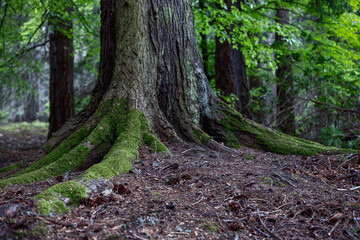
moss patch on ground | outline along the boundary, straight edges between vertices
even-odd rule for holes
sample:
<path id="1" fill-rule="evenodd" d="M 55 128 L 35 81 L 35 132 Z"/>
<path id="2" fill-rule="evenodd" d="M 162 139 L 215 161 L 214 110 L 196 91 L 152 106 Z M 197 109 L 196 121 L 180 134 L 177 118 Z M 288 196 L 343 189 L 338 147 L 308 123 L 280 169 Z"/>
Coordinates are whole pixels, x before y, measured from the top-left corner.
<path id="1" fill-rule="evenodd" d="M 288 154 L 311 155 L 321 153 L 329 154 L 344 153 L 349 153 L 353 152 L 352 150 L 342 149 L 331 147 L 327 147 L 318 143 L 302 139 L 281 133 L 281 132 L 265 127 L 250 120 L 243 118 L 240 113 L 226 106 L 222 106 L 223 117 L 220 123 L 227 137 L 227 145 L 232 146 L 236 144 L 236 140 L 241 143 L 250 147 L 254 147 L 272 152 L 286 155 Z"/>

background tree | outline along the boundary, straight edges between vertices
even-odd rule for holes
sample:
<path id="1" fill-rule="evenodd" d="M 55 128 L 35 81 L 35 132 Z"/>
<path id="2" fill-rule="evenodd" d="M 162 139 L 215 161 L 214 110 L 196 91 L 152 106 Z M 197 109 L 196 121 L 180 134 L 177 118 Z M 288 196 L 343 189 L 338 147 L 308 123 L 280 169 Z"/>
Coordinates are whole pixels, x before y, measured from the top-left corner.
<path id="1" fill-rule="evenodd" d="M 245 58 L 241 50 L 241 45 L 237 43 L 233 43 L 229 40 L 220 39 L 218 36 L 216 39 L 216 54 L 215 58 L 216 86 L 222 93 L 221 94 L 228 97 L 229 96 L 234 95 L 234 108 L 245 115 L 250 116 L 248 109 L 249 101 L 249 89 L 247 76 L 246 71 L 246 65 Z M 233 4 L 231 0 L 227 0 L 223 2 L 229 10 L 235 7 L 241 11 L 240 3 L 244 3 L 244 1 L 238 1 Z M 234 47 L 234 44 L 239 45 Z"/>
<path id="2" fill-rule="evenodd" d="M 280 33 L 276 32 L 274 45 L 277 50 L 277 54 L 276 57 L 278 62 L 276 71 L 277 89 L 277 105 L 276 126 L 283 132 L 289 134 L 295 133 L 295 116 L 294 109 L 295 105 L 294 100 L 294 82 L 292 70 L 291 57 L 291 53 L 286 41 L 284 37 Z M 282 25 L 290 25 L 290 20 L 289 12 L 287 9 L 283 9 L 283 5 L 277 5 L 276 14 L 276 22 Z"/>
<path id="3" fill-rule="evenodd" d="M 50 17 L 49 21 L 50 35 L 49 37 L 50 47 L 49 57 L 50 61 L 50 107 L 49 130 L 48 135 L 49 137 L 63 125 L 67 119 L 75 115 L 74 90 L 74 58 L 73 60 L 74 53 L 72 41 L 73 39 L 73 33 L 72 20 L 70 19 L 72 8 L 69 1 L 50 1 Z"/>

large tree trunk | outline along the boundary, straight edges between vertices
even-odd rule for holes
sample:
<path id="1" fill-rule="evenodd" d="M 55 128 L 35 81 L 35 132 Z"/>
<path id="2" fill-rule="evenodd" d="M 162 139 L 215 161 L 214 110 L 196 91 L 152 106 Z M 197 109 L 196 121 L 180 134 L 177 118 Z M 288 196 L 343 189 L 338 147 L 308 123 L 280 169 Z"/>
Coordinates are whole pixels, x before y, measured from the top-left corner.
<path id="1" fill-rule="evenodd" d="M 235 151 L 216 142 L 222 142 L 233 147 L 240 147 L 240 143 L 282 153 L 290 153 L 311 154 L 317 152 L 336 151 L 336 148 L 326 148 L 318 144 L 284 135 L 245 119 L 237 112 L 220 101 L 212 90 L 204 73 L 200 54 L 197 47 L 190 0 L 176 1 L 168 0 L 104 0 L 101 3 L 102 12 L 101 47 L 101 66 L 99 80 L 88 109 L 60 129 L 60 134 L 56 134 L 44 147 L 50 153 L 28 168 L 11 178 L 0 181 L 0 186 L 11 184 L 37 181 L 62 174 L 69 171 L 87 170 L 74 180 L 56 185 L 37 196 L 41 211 L 47 213 L 53 209 L 58 212 L 67 210 L 65 203 L 77 202 L 81 198 L 91 194 L 95 191 L 103 191 L 107 181 L 94 179 L 109 179 L 120 173 L 125 173 L 131 169 L 131 163 L 138 155 L 138 150 L 144 141 L 153 152 L 168 152 L 153 130 L 169 141 L 173 138 L 180 138 L 214 147 L 218 150 Z M 67 139 L 58 144 L 68 133 L 75 130 Z"/>
<path id="2" fill-rule="evenodd" d="M 50 113 L 48 138 L 61 127 L 70 117 L 74 116 L 75 111 L 74 98 L 74 89 L 73 84 L 74 80 L 73 71 L 74 67 L 73 52 L 74 54 L 71 37 L 72 25 L 71 20 L 64 18 L 58 16 L 65 13 L 60 9 L 59 5 L 64 6 L 64 3 L 55 2 L 50 2 L 51 14 L 49 25 L 51 30 L 50 37 L 50 49 L 49 53 L 50 65 Z M 65 11 L 70 14 L 71 10 L 69 5 Z"/>
<path id="3" fill-rule="evenodd" d="M 250 117 L 250 112 L 248 111 L 248 107 L 250 98 L 248 82 L 246 71 L 246 65 L 245 58 L 241 50 L 234 49 L 232 44 L 227 41 L 221 43 L 217 37 L 216 42 L 215 69 L 216 73 L 216 88 L 220 89 L 226 97 L 233 94 L 239 98 L 235 103 L 234 108 L 238 111 Z M 232 4 L 232 0 L 224 0 L 230 10 L 232 5 L 234 4 L 237 8 L 241 9 L 240 4 L 241 1 L 237 1 L 236 3 Z"/>
<path id="4" fill-rule="evenodd" d="M 295 125 L 294 102 L 294 85 L 290 55 L 282 54 L 278 57 L 279 63 L 276 71 L 277 85 L 277 109 L 276 124 L 279 129 L 283 132 L 289 134 L 295 133 Z M 285 25 L 290 23 L 289 11 L 282 9 L 278 5 L 276 13 L 276 18 L 278 23 Z M 287 48 L 288 46 L 284 38 L 280 34 L 276 34 L 275 38 L 275 42 L 280 50 L 281 52 L 281 48 Z M 288 52 L 288 50 L 284 52 Z"/>

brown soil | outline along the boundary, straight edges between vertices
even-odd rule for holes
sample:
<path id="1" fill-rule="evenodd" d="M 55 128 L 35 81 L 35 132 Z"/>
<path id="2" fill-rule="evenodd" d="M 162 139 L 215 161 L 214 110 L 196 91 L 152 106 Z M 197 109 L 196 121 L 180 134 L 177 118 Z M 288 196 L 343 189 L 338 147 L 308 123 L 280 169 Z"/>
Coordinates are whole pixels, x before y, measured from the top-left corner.
<path id="1" fill-rule="evenodd" d="M 182 143 L 172 143 L 170 147 L 172 156 L 149 154 L 146 148 L 142 148 L 139 159 L 134 162 L 132 171 L 128 174 L 119 176 L 111 181 L 116 192 L 110 197 L 94 196 L 90 199 L 83 199 L 80 205 L 65 214 L 45 216 L 37 214 L 32 197 L 59 181 L 70 179 L 77 174 L 59 177 L 38 183 L 12 186 L 0 190 L 0 239 L 207 239 L 360 239 L 360 188 L 353 188 L 360 185 L 360 169 L 355 155 L 343 155 L 331 156 L 317 155 L 309 157 L 279 155 L 247 148 L 240 148 L 237 154 L 211 150 L 204 147 Z"/>

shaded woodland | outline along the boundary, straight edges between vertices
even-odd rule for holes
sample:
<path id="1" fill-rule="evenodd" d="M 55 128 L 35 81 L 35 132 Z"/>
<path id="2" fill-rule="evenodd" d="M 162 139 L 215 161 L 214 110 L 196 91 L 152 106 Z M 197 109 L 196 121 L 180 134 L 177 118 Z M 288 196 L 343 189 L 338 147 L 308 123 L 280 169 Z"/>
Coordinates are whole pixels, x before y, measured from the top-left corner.
<path id="1" fill-rule="evenodd" d="M 321 239 L 334 237 L 338 239 L 359 238 L 359 181 L 360 145 L 359 51 L 360 4 L 354 0 L 340 2 L 331 0 L 282 1 L 182 0 L 101 0 L 23 1 L 1 1 L 0 27 L 2 40 L 0 66 L 0 159 L 0 200 L 0 237 L 10 238 L 161 239 L 256 239 L 265 237 L 276 239 L 308 238 Z"/>

